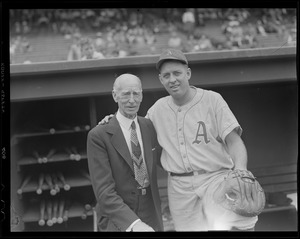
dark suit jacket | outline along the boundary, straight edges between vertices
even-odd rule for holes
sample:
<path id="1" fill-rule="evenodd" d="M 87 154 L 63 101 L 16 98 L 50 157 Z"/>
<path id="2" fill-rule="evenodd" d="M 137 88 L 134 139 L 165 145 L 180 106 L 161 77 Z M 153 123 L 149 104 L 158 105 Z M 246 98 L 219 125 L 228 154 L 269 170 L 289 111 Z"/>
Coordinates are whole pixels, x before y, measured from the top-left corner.
<path id="1" fill-rule="evenodd" d="M 97 201 L 96 212 L 97 210 L 98 225 L 99 229 L 105 231 L 125 231 L 135 220 L 139 218 L 134 211 L 138 198 L 137 190 L 138 184 L 135 179 L 132 159 L 119 123 L 115 116 L 106 125 L 98 125 L 89 132 L 87 142 L 87 149 L 88 165 L 93 188 Z M 163 225 L 162 220 L 160 200 L 157 182 L 156 168 L 159 163 L 161 150 L 156 137 L 156 133 L 151 121 L 148 119 L 138 116 L 138 121 L 140 126 L 144 150 L 144 155 L 149 175 L 152 195 L 155 207 L 155 210 L 148 213 L 155 213 L 160 231 L 163 231 Z"/>

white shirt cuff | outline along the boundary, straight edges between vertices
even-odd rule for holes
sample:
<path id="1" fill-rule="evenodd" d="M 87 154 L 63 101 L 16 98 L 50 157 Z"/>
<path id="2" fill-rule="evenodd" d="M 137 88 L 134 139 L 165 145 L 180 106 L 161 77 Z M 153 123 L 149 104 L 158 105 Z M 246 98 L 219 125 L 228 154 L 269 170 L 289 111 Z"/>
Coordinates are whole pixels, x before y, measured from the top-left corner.
<path id="1" fill-rule="evenodd" d="M 139 219 L 135 220 L 126 230 L 126 232 L 130 232 L 133 227 L 137 222 L 142 221 Z"/>

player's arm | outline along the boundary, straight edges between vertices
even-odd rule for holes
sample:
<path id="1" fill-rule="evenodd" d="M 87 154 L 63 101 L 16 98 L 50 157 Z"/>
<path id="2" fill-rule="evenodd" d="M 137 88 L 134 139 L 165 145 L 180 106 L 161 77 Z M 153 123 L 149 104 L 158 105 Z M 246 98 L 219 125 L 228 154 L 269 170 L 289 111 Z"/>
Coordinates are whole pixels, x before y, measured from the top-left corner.
<path id="1" fill-rule="evenodd" d="M 233 130 L 226 136 L 225 141 L 227 151 L 231 157 L 234 163 L 234 169 L 239 169 L 246 170 L 247 168 L 247 151 L 245 146 L 244 143 L 239 135 L 236 131 L 237 130 Z"/>
<path id="2" fill-rule="evenodd" d="M 106 115 L 102 120 L 98 122 L 98 125 L 103 125 L 109 123 L 110 119 L 115 115 L 113 114 L 109 114 L 111 115 Z"/>

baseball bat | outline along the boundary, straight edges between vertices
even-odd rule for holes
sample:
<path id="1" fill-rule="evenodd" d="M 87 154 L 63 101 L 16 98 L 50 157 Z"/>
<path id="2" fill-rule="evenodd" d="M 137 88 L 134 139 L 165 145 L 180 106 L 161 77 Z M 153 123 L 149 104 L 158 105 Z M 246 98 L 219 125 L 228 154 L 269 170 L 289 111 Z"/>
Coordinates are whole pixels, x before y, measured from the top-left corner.
<path id="1" fill-rule="evenodd" d="M 39 194 L 43 193 L 42 192 L 42 186 L 44 182 L 45 177 L 44 174 L 45 173 L 40 173 L 38 181 L 38 188 L 36 189 L 36 193 Z"/>
<path id="2" fill-rule="evenodd" d="M 81 217 L 84 221 L 87 217 L 87 210 L 84 209 L 82 214 Z"/>
<path id="3" fill-rule="evenodd" d="M 52 216 L 52 203 L 50 199 L 47 203 L 47 214 L 48 218 L 47 223 L 48 226 L 52 226 L 53 225 Z"/>
<path id="4" fill-rule="evenodd" d="M 57 175 L 54 173 L 52 173 L 52 179 L 54 184 L 54 188 L 56 192 L 56 193 L 60 192 L 60 188 L 59 188 Z"/>
<path id="5" fill-rule="evenodd" d="M 69 184 L 67 184 L 65 178 L 61 172 L 57 172 L 57 175 L 59 179 L 62 183 L 65 191 L 71 190 L 69 189 L 71 188 Z"/>
<path id="6" fill-rule="evenodd" d="M 43 163 L 47 163 L 48 161 L 49 160 L 45 157 L 43 157 L 41 158 L 42 162 Z"/>
<path id="7" fill-rule="evenodd" d="M 87 215 L 89 216 L 93 215 L 93 213 L 94 207 L 91 208 L 91 209 L 87 211 Z"/>
<path id="8" fill-rule="evenodd" d="M 58 216 L 57 214 L 58 210 L 58 202 L 56 199 L 53 204 L 53 209 L 52 222 L 55 223 L 57 222 Z"/>
<path id="9" fill-rule="evenodd" d="M 60 225 L 63 221 L 63 215 L 65 202 L 64 199 L 61 199 L 59 203 L 58 212 L 58 216 L 57 221 Z"/>
<path id="10" fill-rule="evenodd" d="M 81 175 L 89 180 L 90 180 L 90 176 L 88 172 L 82 169 L 81 168 L 80 173 Z"/>
<path id="11" fill-rule="evenodd" d="M 85 204 L 84 207 L 84 217 L 86 217 L 82 219 L 86 219 L 87 216 L 89 216 L 93 215 L 93 210 L 94 208 L 89 204 Z"/>
<path id="12" fill-rule="evenodd" d="M 80 161 L 81 159 L 81 155 L 79 154 L 75 154 L 74 158 L 76 161 Z"/>
<path id="13" fill-rule="evenodd" d="M 69 215 L 69 210 L 71 206 L 71 204 L 70 200 L 68 200 L 65 202 L 65 206 L 63 216 L 63 221 L 68 221 L 68 215 L 69 217 L 68 213 Z"/>
<path id="14" fill-rule="evenodd" d="M 55 134 L 56 130 L 54 128 L 50 128 L 49 130 L 50 134 Z"/>
<path id="15" fill-rule="evenodd" d="M 80 131 L 80 126 L 75 126 L 74 129 L 76 131 Z"/>
<path id="16" fill-rule="evenodd" d="M 85 210 L 89 211 L 90 209 L 91 211 L 92 207 L 90 204 L 85 204 L 84 209 L 85 207 Z"/>
<path id="17" fill-rule="evenodd" d="M 39 226 L 44 226 L 45 224 L 45 200 L 42 200 L 40 203 L 40 218 L 38 222 Z"/>
<path id="18" fill-rule="evenodd" d="M 65 150 L 68 154 L 70 159 L 73 160 L 74 160 L 75 155 L 73 154 L 69 148 L 65 148 Z"/>
<path id="19" fill-rule="evenodd" d="M 33 151 L 33 155 L 37 160 L 38 163 L 43 163 L 43 159 L 42 158 L 37 151 Z"/>
<path id="20" fill-rule="evenodd" d="M 24 187 L 27 185 L 31 178 L 31 175 L 27 175 L 24 179 L 20 187 L 17 191 L 17 193 L 21 195 L 23 192 Z"/>
<path id="21" fill-rule="evenodd" d="M 51 161 L 51 157 L 56 153 L 56 149 L 51 149 L 48 153 L 45 158 L 48 160 L 46 161 Z"/>
<path id="22" fill-rule="evenodd" d="M 53 185 L 51 176 L 48 174 L 46 174 L 45 178 L 48 185 L 49 185 L 50 189 L 50 194 L 54 196 L 56 194 L 56 190 L 55 190 Z"/>
<path id="23" fill-rule="evenodd" d="M 77 161 L 79 161 L 81 158 L 81 156 L 78 152 L 76 148 L 77 147 L 72 146 L 74 147 L 71 147 L 71 151 L 72 151 L 74 155 L 74 159 Z"/>

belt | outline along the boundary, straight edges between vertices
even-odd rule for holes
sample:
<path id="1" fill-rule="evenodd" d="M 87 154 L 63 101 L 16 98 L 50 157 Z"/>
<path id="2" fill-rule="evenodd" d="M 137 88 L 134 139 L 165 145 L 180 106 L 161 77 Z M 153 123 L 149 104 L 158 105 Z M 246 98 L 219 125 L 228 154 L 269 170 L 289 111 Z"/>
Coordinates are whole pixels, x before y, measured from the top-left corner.
<path id="1" fill-rule="evenodd" d="M 206 171 L 202 169 L 201 170 L 189 172 L 187 173 L 176 173 L 170 172 L 170 176 L 190 176 L 202 174 L 206 173 Z"/>
<path id="2" fill-rule="evenodd" d="M 148 191 L 149 193 L 150 187 L 149 185 L 148 187 L 144 188 L 138 188 L 137 192 L 138 190 L 138 195 L 142 195 L 143 196 L 147 194 Z"/>

